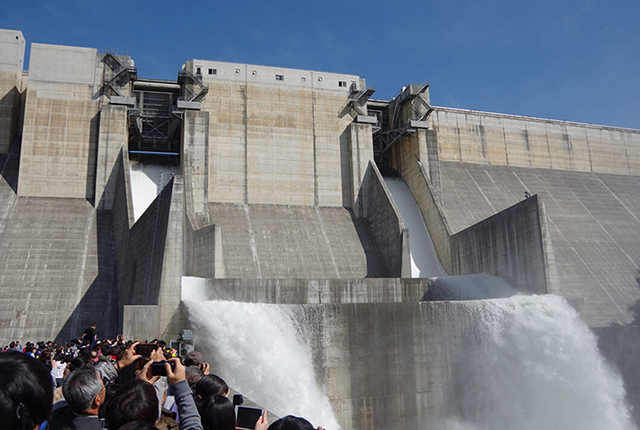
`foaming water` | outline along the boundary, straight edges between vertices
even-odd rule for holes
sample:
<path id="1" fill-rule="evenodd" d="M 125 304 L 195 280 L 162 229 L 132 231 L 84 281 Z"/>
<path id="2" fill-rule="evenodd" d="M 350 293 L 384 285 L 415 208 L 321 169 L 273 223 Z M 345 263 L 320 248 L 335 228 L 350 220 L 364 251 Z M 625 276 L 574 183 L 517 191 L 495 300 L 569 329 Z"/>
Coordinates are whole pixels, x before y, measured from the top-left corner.
<path id="1" fill-rule="evenodd" d="M 505 299 L 484 300 L 458 304 L 472 309 L 474 325 L 462 336 L 462 344 L 454 358 L 452 388 L 447 402 L 448 417 L 435 428 L 450 430 L 496 430 L 500 429 L 521 430 L 557 429 L 568 430 L 635 430 L 625 398 L 625 390 L 621 379 L 607 364 L 599 353 L 595 336 L 563 298 L 547 295 L 543 296 L 516 296 Z"/>
<path id="2" fill-rule="evenodd" d="M 294 313 L 297 306 L 289 306 L 202 300 L 200 293 L 201 281 L 195 278 L 183 278 L 183 301 L 187 306 L 194 333 L 196 348 L 203 351 L 214 362 L 212 371 L 219 375 L 232 387 L 279 416 L 292 415 L 305 417 L 316 426 L 333 429 L 340 429 L 327 397 L 316 384 L 310 349 L 300 335 Z"/>
<path id="3" fill-rule="evenodd" d="M 180 174 L 179 166 L 149 164 L 145 164 L 140 162 L 132 162 L 130 171 L 134 216 L 136 221 L 139 219 L 174 175 Z"/>
<path id="4" fill-rule="evenodd" d="M 506 298 L 516 295 L 517 291 L 506 281 L 502 278 L 487 274 L 471 274 L 473 275 L 439 277 L 433 280 L 426 294 L 426 299 L 435 301 L 452 300 L 475 300 L 499 298 Z"/>

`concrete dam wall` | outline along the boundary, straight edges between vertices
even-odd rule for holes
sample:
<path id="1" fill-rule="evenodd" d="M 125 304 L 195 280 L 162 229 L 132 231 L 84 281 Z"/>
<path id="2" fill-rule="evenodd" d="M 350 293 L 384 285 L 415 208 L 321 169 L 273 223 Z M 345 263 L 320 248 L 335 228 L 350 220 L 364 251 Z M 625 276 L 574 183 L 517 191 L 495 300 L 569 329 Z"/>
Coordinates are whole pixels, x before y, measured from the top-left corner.
<path id="1" fill-rule="evenodd" d="M 425 279 L 410 279 L 410 242 L 414 239 L 380 174 L 391 172 L 404 179 L 420 210 L 442 265 L 452 276 L 485 272 L 507 279 L 520 293 L 555 293 L 567 298 L 591 328 L 598 328 L 601 348 L 622 371 L 638 411 L 637 385 L 624 355 L 637 355 L 635 331 L 640 263 L 640 205 L 640 131 L 430 106 L 428 86 L 408 86 L 391 101 L 370 99 L 373 91 L 360 76 L 200 60 L 185 62 L 174 82 L 138 78 L 133 59 L 88 48 L 32 44 L 29 72 L 23 72 L 24 38 L 20 32 L 0 30 L 0 210 L 0 341 L 64 339 L 79 335 L 90 322 L 97 319 L 99 335 L 173 339 L 182 328 L 206 329 L 184 302 L 183 282 L 190 276 L 202 277 L 209 288 L 205 300 L 218 300 L 219 307 L 207 314 L 220 323 L 228 303 L 275 307 L 309 323 L 301 329 L 312 353 L 312 373 L 342 429 L 414 428 L 451 419 L 494 425 L 471 398 L 459 403 L 467 376 L 484 388 L 486 382 L 460 364 L 463 357 L 482 352 L 474 326 L 501 311 L 489 303 L 420 302 L 430 285 Z M 143 213 L 135 215 L 130 158 L 140 162 L 172 165 L 176 173 L 170 183 L 146 197 L 152 202 Z M 577 318 L 569 307 L 551 308 L 570 327 Z M 594 345 L 582 328 L 575 328 L 583 350 Z M 566 335 L 538 320 L 543 332 Z M 609 404 L 617 399 L 608 395 L 592 401 Z M 530 394 L 534 404 L 545 395 Z M 542 309 L 532 301 L 527 309 Z M 506 423 L 513 417 L 497 414 Z"/>
<path id="2" fill-rule="evenodd" d="M 585 390 L 595 376 L 610 378 L 612 386 L 620 387 L 622 383 L 606 365 L 593 366 L 604 359 L 598 355 L 595 338 L 568 304 L 556 296 L 526 297 L 489 301 L 417 302 L 408 297 L 406 302 L 335 304 L 279 305 L 279 313 L 251 297 L 252 303 L 218 301 L 206 302 L 203 296 L 188 294 L 187 305 L 197 334 L 196 343 L 236 385 L 247 387 L 246 369 L 230 358 L 249 347 L 256 356 L 263 356 L 272 348 L 286 348 L 275 335 L 259 341 L 246 332 L 254 327 L 247 320 L 270 314 L 280 325 L 291 323 L 309 348 L 308 359 L 315 369 L 315 379 L 330 401 L 337 421 L 343 429 L 459 428 L 460 422 L 483 423 L 492 429 L 508 422 L 513 429 L 530 428 L 522 425 L 522 415 L 535 411 L 527 422 L 569 428 L 577 419 L 587 428 L 633 428 L 625 406 L 613 406 L 606 415 L 610 402 L 620 400 L 615 389 Z M 275 391 L 284 391 L 280 383 L 292 369 L 277 369 L 277 363 L 259 363 L 247 361 Z M 283 413 L 276 396 L 241 388 L 277 414 Z M 331 418 L 310 410 L 307 415 L 316 422 L 331 422 Z M 546 345 L 547 357 L 534 355 L 540 341 Z M 296 389 L 292 397 L 307 398 L 307 386 Z M 504 394 L 510 390 L 514 396 L 505 401 Z M 598 403 L 594 412 L 584 405 Z M 561 372 L 563 378 L 549 377 L 555 372 Z M 296 398 L 290 398 L 288 407 L 296 405 Z M 553 318 L 539 319 L 540 313 Z M 551 413 L 553 403 L 560 409 Z M 510 333 L 505 339 L 498 332 Z M 563 353 L 568 360 L 557 360 Z M 268 319 L 260 324 L 271 325 Z M 224 322 L 236 321 L 238 326 Z"/>

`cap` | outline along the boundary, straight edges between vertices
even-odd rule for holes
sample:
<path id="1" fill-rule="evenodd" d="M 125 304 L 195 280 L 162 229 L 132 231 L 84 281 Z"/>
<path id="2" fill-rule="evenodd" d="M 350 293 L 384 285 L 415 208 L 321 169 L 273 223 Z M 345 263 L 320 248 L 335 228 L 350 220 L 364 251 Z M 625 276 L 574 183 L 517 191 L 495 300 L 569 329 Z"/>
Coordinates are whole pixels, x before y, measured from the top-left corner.
<path id="1" fill-rule="evenodd" d="M 191 351 L 186 355 L 184 363 L 185 366 L 198 365 L 202 364 L 204 361 L 203 357 L 201 353 L 197 351 Z"/>

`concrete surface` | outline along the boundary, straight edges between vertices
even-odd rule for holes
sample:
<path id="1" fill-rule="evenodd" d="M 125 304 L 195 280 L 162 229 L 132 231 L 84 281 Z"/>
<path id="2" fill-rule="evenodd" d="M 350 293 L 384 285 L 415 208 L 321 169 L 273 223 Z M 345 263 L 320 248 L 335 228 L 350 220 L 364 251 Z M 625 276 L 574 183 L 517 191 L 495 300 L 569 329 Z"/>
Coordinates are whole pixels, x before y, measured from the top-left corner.
<path id="1" fill-rule="evenodd" d="M 441 162 L 443 207 L 453 231 L 459 231 L 523 199 L 525 189 L 537 194 L 545 206 L 549 233 L 548 239 L 555 258 L 555 277 L 550 284 L 550 292 L 572 299 L 584 299 L 582 315 L 590 326 L 607 326 L 613 323 L 626 324 L 633 319 L 632 308 L 640 298 L 640 290 L 637 280 L 640 263 L 640 207 L 637 197 L 640 193 L 640 177 L 634 176 L 616 175 L 528 168 L 522 168 L 450 162 Z"/>
<path id="2" fill-rule="evenodd" d="M 289 304 L 329 304 L 372 303 L 416 302 L 422 299 L 428 289 L 428 280 L 416 278 L 379 278 L 331 279 L 324 278 L 320 279 L 263 279 L 247 281 L 246 279 L 206 279 L 206 291 L 204 299 L 209 300 L 223 300 L 256 303 Z"/>
<path id="3" fill-rule="evenodd" d="M 546 294 L 549 289 L 547 273 L 547 262 L 543 238 L 547 234 L 543 229 L 537 196 L 533 196 L 469 227 L 453 235 L 450 240 L 452 268 L 451 274 L 464 275 L 479 273 L 489 273 L 500 277 L 508 282 L 519 292 L 531 294 Z"/>
<path id="4" fill-rule="evenodd" d="M 10 147 L 13 142 L 17 132 L 20 103 L 20 97 L 24 55 L 26 45 L 24 37 L 20 31 L 8 30 L 4 30 L 0 29 L 0 154 L 4 154 L 8 153 Z"/>
<path id="5" fill-rule="evenodd" d="M 274 86 L 246 81 L 206 80 L 210 90 L 202 104 L 202 111 L 209 112 L 208 161 L 208 197 L 210 202 L 320 206 L 343 206 L 343 183 L 350 165 L 347 127 L 352 117 L 337 118 L 347 101 L 347 91 L 322 91 L 310 88 L 292 88 L 288 86 Z M 368 157 L 360 161 L 361 165 L 368 161 Z M 364 145 L 361 150 L 372 151 Z"/>
<path id="6" fill-rule="evenodd" d="M 375 163 L 370 161 L 365 177 L 369 187 L 360 191 L 359 204 L 374 242 L 381 255 L 382 269 L 377 277 L 403 277 L 411 277 L 410 266 L 408 273 L 405 266 L 403 271 L 403 265 L 408 263 L 403 257 L 410 252 L 409 245 L 403 236 L 404 222 L 386 184 Z"/>
<path id="7" fill-rule="evenodd" d="M 95 199 L 95 174 L 99 127 L 99 101 L 93 96 L 99 91 L 101 84 L 96 75 L 101 77 L 100 68 L 102 64 L 95 49 L 68 47 L 53 45 L 33 44 L 31 49 L 29 85 L 27 90 L 23 132 L 20 177 L 18 194 L 22 196 L 57 197 Z"/>
<path id="8" fill-rule="evenodd" d="M 92 321 L 100 321 L 97 332 L 101 335 L 116 332 L 118 325 L 117 291 L 114 287 L 114 252 L 111 231 L 111 217 L 109 213 L 95 211 L 87 201 L 82 199 L 38 198 L 18 198 L 4 179 L 0 178 L 0 276 L 0 322 L 0 342 L 6 343 L 13 339 L 54 339 L 60 342 L 79 336 Z"/>
<path id="9" fill-rule="evenodd" d="M 95 205 L 98 209 L 107 210 L 112 209 L 116 183 L 118 172 L 120 165 L 117 161 L 123 149 L 126 151 L 128 147 L 127 109 L 123 106 L 107 105 L 102 107 L 99 115 L 100 123 L 96 168 Z"/>
<path id="10" fill-rule="evenodd" d="M 640 131 L 595 125 L 483 112 L 437 107 L 432 116 L 432 124 L 438 144 L 440 160 L 518 167 L 527 167 L 632 175 L 640 175 Z"/>
<path id="11" fill-rule="evenodd" d="M 360 234 L 349 211 L 343 208 L 318 208 L 302 206 L 252 205 L 232 204 L 209 204 L 208 209 L 209 220 L 221 228 L 225 276 L 231 278 L 350 278 L 365 277 L 367 273 L 367 249 L 360 239 Z"/>

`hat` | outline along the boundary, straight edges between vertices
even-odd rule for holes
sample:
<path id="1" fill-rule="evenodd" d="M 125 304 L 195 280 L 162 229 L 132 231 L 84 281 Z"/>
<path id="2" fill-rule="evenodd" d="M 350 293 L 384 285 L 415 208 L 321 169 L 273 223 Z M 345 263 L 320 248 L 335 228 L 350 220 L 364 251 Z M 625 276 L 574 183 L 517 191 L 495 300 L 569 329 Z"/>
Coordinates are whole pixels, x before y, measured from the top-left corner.
<path id="1" fill-rule="evenodd" d="M 198 365 L 202 364 L 204 361 L 203 357 L 201 353 L 197 351 L 191 351 L 186 355 L 184 363 L 185 366 Z"/>

